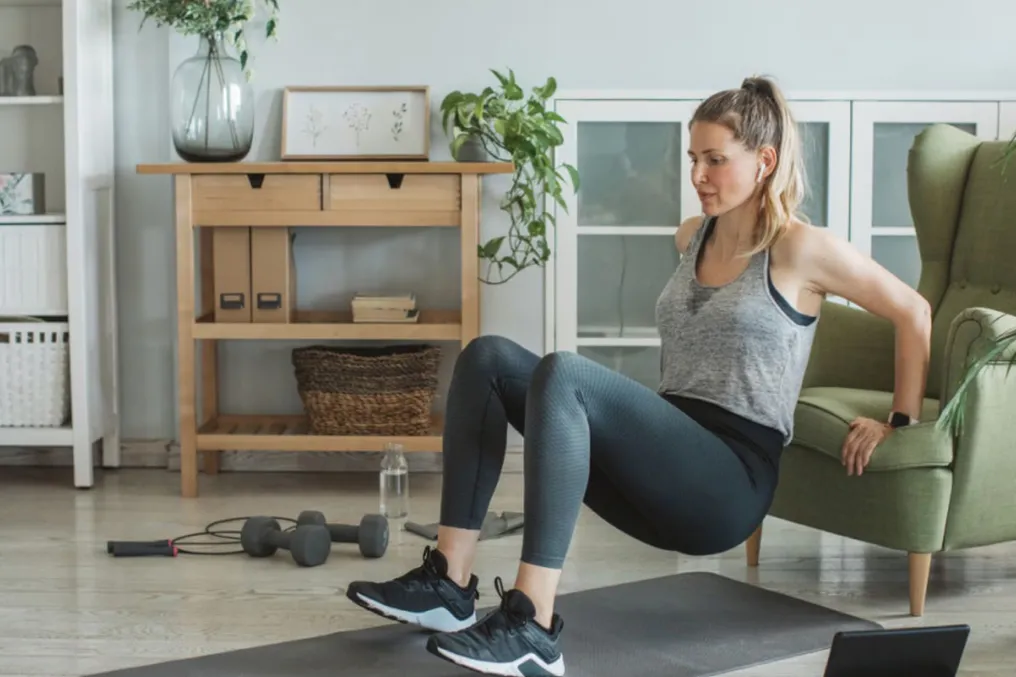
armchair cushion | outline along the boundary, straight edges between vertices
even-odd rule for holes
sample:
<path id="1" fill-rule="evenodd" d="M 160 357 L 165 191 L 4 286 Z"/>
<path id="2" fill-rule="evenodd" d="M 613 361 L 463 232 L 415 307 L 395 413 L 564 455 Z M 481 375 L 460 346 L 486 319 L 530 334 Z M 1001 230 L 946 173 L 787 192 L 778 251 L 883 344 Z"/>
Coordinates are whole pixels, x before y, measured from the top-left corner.
<path id="1" fill-rule="evenodd" d="M 860 416 L 886 421 L 892 405 L 892 392 L 838 387 L 811 387 L 803 390 L 795 414 L 795 429 L 794 446 L 807 448 L 827 456 L 839 462 L 842 456 L 842 444 L 848 434 L 851 421 Z M 867 472 L 893 471 L 921 467 L 949 467 L 953 461 L 953 444 L 948 432 L 937 429 L 935 422 L 938 416 L 939 404 L 937 398 L 925 398 L 920 423 L 897 430 L 884 441 L 875 452 L 866 468 Z"/>

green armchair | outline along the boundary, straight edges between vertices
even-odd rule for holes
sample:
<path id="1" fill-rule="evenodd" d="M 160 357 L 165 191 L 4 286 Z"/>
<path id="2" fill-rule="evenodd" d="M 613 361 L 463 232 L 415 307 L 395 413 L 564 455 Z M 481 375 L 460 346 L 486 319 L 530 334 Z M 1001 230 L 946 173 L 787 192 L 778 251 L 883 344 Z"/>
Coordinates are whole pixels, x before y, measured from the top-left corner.
<path id="1" fill-rule="evenodd" d="M 849 422 L 860 414 L 885 421 L 891 407 L 894 371 L 894 332 L 891 324 L 865 311 L 830 302 L 825 305 L 795 418 L 795 437 L 782 458 L 779 487 L 769 514 L 787 521 L 908 553 L 910 611 L 915 617 L 923 614 L 932 554 L 1016 540 L 1016 368 L 1007 373 L 1016 345 L 982 368 L 964 389 L 962 428 L 957 431 L 937 420 L 976 360 L 1016 326 L 1016 158 L 1006 174 L 1000 162 L 1006 142 L 985 142 L 950 125 L 933 125 L 918 135 L 909 153 L 908 194 L 923 266 L 918 290 L 931 304 L 934 315 L 930 367 L 921 423 L 897 431 L 877 448 L 862 476 L 848 476 L 839 459 Z M 758 566 L 762 527 L 746 542 L 748 565 Z"/>

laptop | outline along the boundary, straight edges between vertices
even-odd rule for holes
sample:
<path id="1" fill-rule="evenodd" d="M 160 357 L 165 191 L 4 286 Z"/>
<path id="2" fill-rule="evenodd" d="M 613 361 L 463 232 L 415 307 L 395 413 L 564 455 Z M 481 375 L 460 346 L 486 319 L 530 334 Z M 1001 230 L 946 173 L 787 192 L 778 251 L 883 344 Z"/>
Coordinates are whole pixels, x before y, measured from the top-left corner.
<path id="1" fill-rule="evenodd" d="M 970 631 L 969 624 L 838 632 L 834 636 L 823 677 L 956 677 Z"/>

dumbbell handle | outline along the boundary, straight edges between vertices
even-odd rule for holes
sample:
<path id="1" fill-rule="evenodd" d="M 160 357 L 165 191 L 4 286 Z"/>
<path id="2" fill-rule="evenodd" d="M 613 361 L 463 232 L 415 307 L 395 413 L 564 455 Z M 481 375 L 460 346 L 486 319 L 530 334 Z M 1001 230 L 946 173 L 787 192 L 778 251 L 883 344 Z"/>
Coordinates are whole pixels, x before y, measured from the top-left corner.
<path id="1" fill-rule="evenodd" d="M 288 550 L 292 541 L 293 533 L 292 531 L 275 531 L 273 530 L 266 535 L 266 541 L 275 547 Z"/>
<path id="2" fill-rule="evenodd" d="M 354 543 L 358 541 L 359 526 L 343 524 L 326 524 L 331 540 L 335 542 Z"/>

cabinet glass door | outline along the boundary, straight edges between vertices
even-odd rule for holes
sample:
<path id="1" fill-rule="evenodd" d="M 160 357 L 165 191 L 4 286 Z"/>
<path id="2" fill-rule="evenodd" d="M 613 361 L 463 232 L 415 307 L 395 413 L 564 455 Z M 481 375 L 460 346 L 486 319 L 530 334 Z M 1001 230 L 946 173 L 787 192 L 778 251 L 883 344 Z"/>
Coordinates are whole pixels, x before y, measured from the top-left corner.
<path id="1" fill-rule="evenodd" d="M 804 161 L 805 183 L 805 197 L 800 210 L 812 225 L 828 228 L 844 240 L 849 239 L 850 103 L 846 101 L 792 101 L 788 103 L 797 122 Z M 838 297 L 829 297 L 830 302 L 846 303 Z"/>
<path id="2" fill-rule="evenodd" d="M 806 183 L 806 193 L 801 209 L 805 217 L 814 225 L 828 228 L 846 240 L 849 236 L 850 106 L 849 101 L 789 101 L 791 111 L 797 122 L 804 159 L 804 168 Z"/>
<path id="3" fill-rule="evenodd" d="M 688 122 L 698 101 L 562 101 L 556 103 L 556 111 L 566 119 L 564 144 L 558 149 L 558 161 L 574 164 L 582 179 L 578 195 L 566 195 L 567 212 L 558 209 L 555 237 L 554 321 L 556 350 L 573 350 L 641 380 L 659 381 L 659 339 L 655 324 L 655 301 L 680 260 L 673 239 L 680 221 L 702 212 L 697 196 L 690 188 L 690 164 L 688 158 Z"/>
<path id="4" fill-rule="evenodd" d="M 853 195 L 851 215 L 851 238 L 856 247 L 873 258 L 896 276 L 916 288 L 920 281 L 921 265 L 916 234 L 910 210 L 907 182 L 907 167 L 909 151 L 917 134 L 932 124 L 950 124 L 986 140 L 997 138 L 999 109 L 996 103 L 922 102 L 856 102 L 853 107 Z"/>

